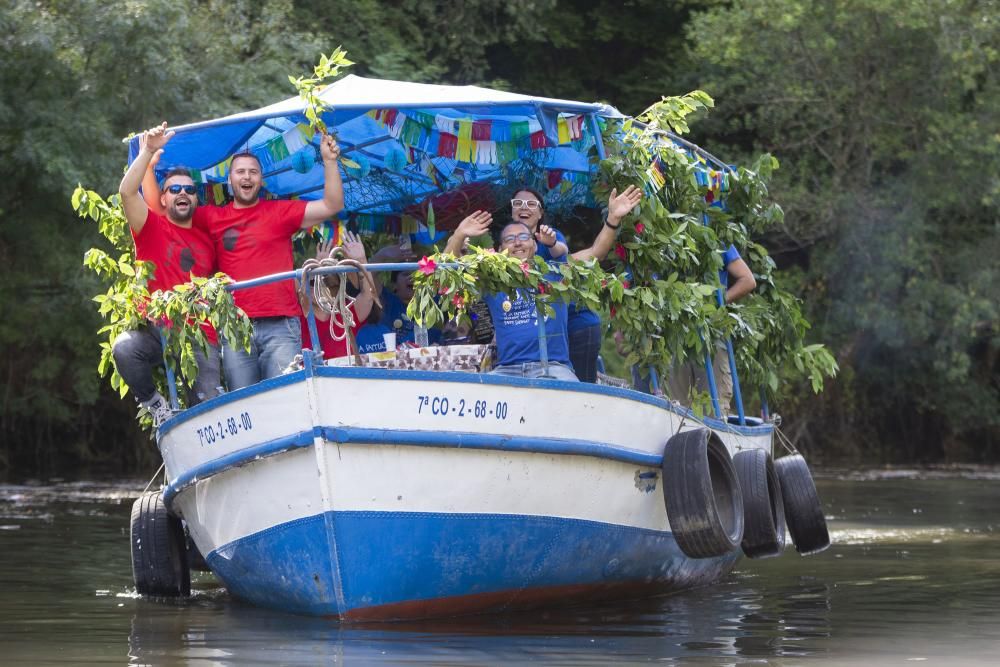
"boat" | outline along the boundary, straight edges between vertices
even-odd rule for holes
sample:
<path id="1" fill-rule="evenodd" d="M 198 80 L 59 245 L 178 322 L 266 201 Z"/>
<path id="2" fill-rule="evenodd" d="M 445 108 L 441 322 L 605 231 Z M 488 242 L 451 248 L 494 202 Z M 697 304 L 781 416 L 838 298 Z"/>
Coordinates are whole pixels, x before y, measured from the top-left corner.
<path id="1" fill-rule="evenodd" d="M 301 368 L 184 409 L 160 427 L 156 437 L 165 467 L 165 486 L 140 497 L 133 508 L 131 532 L 133 570 L 138 592 L 155 597 L 187 594 L 192 563 L 210 569 L 234 596 L 264 607 L 349 621 L 394 620 L 511 610 L 596 599 L 643 597 L 709 584 L 725 576 L 743 555 L 756 558 L 782 554 L 786 523 L 799 553 L 817 552 L 830 544 L 818 497 L 807 466 L 799 453 L 776 458 L 774 420 L 745 416 L 740 400 L 737 415 L 701 416 L 661 395 L 621 386 L 506 377 L 477 372 L 485 348 L 462 345 L 371 354 L 336 365 L 324 364 L 304 350 Z M 357 169 L 344 185 L 349 207 L 363 218 L 356 224 L 388 224 L 401 203 L 433 200 L 457 184 L 502 178 L 503 165 L 476 156 L 507 150 L 499 142 L 462 135 L 464 122 L 489 122 L 553 145 L 535 165 L 568 178 L 566 203 L 587 196 L 573 179 L 588 172 L 587 151 L 600 148 L 600 123 L 620 115 L 614 108 L 482 89 L 390 82 L 349 76 L 323 90 L 332 107 L 328 120 Z M 211 193 L 228 155 L 244 145 L 261 156 L 274 194 L 307 196 L 319 188 L 309 135 L 301 123 L 302 101 L 294 98 L 259 110 L 178 128 L 161 165 L 195 164 Z M 451 157 L 412 157 L 409 147 L 439 142 L 448 122 L 464 137 Z M 234 289 L 280 280 L 307 280 L 302 270 L 235 284 Z M 415 264 L 369 266 L 374 270 L 415 270 Z M 438 230 L 422 224 L 415 232 L 437 238 Z M 369 182 L 367 169 L 394 176 Z"/>

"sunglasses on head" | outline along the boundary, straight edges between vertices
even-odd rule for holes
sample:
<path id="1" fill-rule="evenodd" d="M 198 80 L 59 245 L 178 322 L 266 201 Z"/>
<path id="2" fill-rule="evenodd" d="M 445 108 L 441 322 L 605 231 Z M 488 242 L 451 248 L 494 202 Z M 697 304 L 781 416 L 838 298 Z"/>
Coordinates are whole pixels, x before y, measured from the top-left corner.
<path id="1" fill-rule="evenodd" d="M 197 190 L 196 186 L 192 185 L 186 185 L 174 184 L 166 187 L 166 192 L 168 192 L 175 195 L 180 193 L 182 191 L 189 195 L 193 195 L 196 194 Z"/>
<path id="2" fill-rule="evenodd" d="M 511 204 L 512 208 L 527 208 L 532 210 L 537 209 L 541 207 L 541 203 L 536 200 L 512 199 Z"/>
<path id="3" fill-rule="evenodd" d="M 532 235 L 527 232 L 520 232 L 522 233 L 513 234 L 505 236 L 501 238 L 502 243 L 507 244 L 514 243 L 515 241 L 519 241 L 526 242 L 532 239 Z"/>

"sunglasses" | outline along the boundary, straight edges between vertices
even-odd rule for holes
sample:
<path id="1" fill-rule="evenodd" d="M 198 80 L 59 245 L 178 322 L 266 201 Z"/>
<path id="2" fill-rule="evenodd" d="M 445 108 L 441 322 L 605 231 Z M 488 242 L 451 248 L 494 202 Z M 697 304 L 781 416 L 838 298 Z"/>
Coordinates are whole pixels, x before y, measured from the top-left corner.
<path id="1" fill-rule="evenodd" d="M 520 232 L 522 233 L 508 235 L 501 238 L 502 243 L 506 244 L 510 244 L 519 241 L 526 242 L 532 239 L 532 235 L 527 232 Z"/>
<path id="2" fill-rule="evenodd" d="M 195 195 L 197 192 L 197 187 L 193 185 L 184 185 L 174 184 L 166 187 L 165 191 L 175 195 L 179 194 L 182 191 L 189 195 Z"/>
<path id="3" fill-rule="evenodd" d="M 537 209 L 541 207 L 541 202 L 534 200 L 516 199 L 512 199 L 510 203 L 511 203 L 512 208 L 527 208 L 531 210 Z"/>

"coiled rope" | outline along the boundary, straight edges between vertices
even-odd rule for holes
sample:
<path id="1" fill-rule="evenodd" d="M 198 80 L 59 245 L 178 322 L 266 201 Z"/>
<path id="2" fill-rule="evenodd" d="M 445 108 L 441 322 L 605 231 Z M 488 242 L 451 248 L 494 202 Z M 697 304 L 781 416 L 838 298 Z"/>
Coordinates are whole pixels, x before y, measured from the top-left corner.
<path id="1" fill-rule="evenodd" d="M 356 324 L 352 308 L 357 298 L 348 296 L 347 291 L 347 282 L 344 278 L 345 274 L 340 273 L 327 276 L 313 276 L 309 274 L 319 268 L 338 267 L 352 267 L 357 269 L 362 281 L 362 289 L 366 288 L 371 290 L 374 303 L 382 307 L 371 275 L 364 264 L 348 257 L 343 247 L 337 246 L 331 252 L 329 257 L 322 259 L 311 258 L 305 261 L 302 267 L 303 279 L 299 286 L 299 291 L 302 296 L 311 299 L 315 308 L 330 315 L 328 326 L 331 338 L 335 341 L 347 340 L 347 356 L 355 356 L 358 352 L 352 332 Z M 330 282 L 335 283 L 331 288 Z"/>

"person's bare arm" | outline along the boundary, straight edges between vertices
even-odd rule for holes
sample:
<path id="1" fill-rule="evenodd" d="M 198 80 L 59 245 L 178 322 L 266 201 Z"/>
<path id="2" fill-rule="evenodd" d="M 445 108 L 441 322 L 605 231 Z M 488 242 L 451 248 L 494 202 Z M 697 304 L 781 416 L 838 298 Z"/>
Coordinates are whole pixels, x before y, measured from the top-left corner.
<path id="1" fill-rule="evenodd" d="M 449 239 L 444 251 L 456 256 L 461 256 L 465 240 L 479 236 L 487 232 L 492 221 L 492 215 L 485 211 L 480 210 L 473 213 L 462 220 Z"/>
<path id="2" fill-rule="evenodd" d="M 608 218 L 602 227 L 592 246 L 572 254 L 572 258 L 578 260 L 587 260 L 593 258 L 601 261 L 607 256 L 614 244 L 622 219 L 638 205 L 642 198 L 642 192 L 634 186 L 629 186 L 622 194 L 618 195 L 616 189 L 612 190 L 609 197 Z"/>
<path id="3" fill-rule="evenodd" d="M 145 171 L 142 181 L 142 196 L 148 208 L 159 215 L 165 215 L 165 210 L 162 205 L 160 197 L 160 189 L 155 174 L 155 167 L 159 161 L 162 154 L 162 149 L 153 155 Z"/>
<path id="4" fill-rule="evenodd" d="M 373 287 L 365 280 L 359 276 L 360 284 L 360 291 L 354 302 L 354 311 L 360 323 L 366 321 L 371 311 L 374 300 Z M 347 258 L 352 259 L 362 264 L 367 264 L 367 259 L 363 243 L 357 235 L 348 232 L 342 245 Z M 359 274 L 350 274 L 356 276 Z"/>
<path id="5" fill-rule="evenodd" d="M 163 147 L 173 135 L 173 131 L 167 131 L 167 122 L 145 131 L 139 139 L 140 151 L 127 170 L 119 186 L 119 190 L 126 219 L 130 227 L 135 234 L 139 234 L 144 227 L 149 208 L 140 193 L 139 189 L 144 175 L 153 157 L 162 151 Z"/>
<path id="6" fill-rule="evenodd" d="M 732 303 L 739 300 L 753 291 L 756 286 L 756 281 L 751 270 L 744 260 L 741 258 L 729 263 L 725 268 L 729 275 L 729 283 L 724 296 L 725 303 Z"/>
<path id="7" fill-rule="evenodd" d="M 308 202 L 300 225 L 304 228 L 310 228 L 337 215 L 344 207 L 344 197 L 343 186 L 338 162 L 340 154 L 340 149 L 332 135 L 324 134 L 320 142 L 321 153 L 324 169 L 324 191 L 322 199 Z"/>

